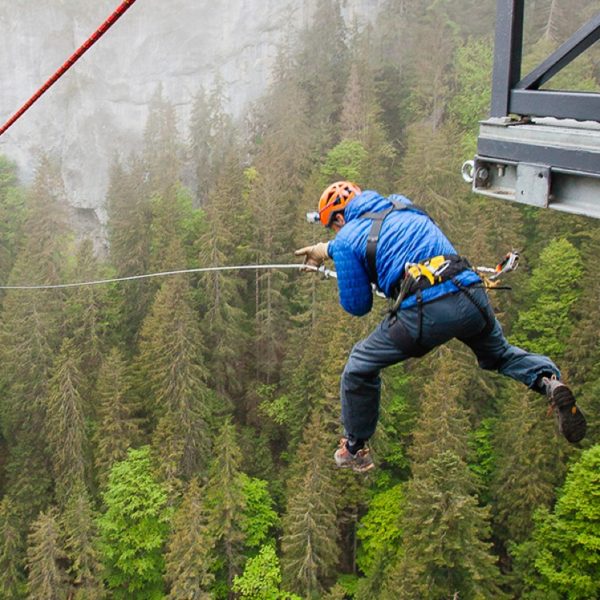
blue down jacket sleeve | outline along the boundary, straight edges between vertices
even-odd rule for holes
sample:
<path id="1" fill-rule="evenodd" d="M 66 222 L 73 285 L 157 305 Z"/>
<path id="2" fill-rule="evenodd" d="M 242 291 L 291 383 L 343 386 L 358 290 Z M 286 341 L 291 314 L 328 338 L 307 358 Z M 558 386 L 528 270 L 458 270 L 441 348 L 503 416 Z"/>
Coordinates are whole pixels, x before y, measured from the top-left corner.
<path id="1" fill-rule="evenodd" d="M 334 242 L 330 242 L 329 252 L 335 263 L 336 270 L 340 304 L 349 313 L 356 316 L 366 315 L 371 309 L 373 302 L 373 294 L 367 271 L 364 265 L 364 258 L 357 252 L 357 248 L 350 243 L 345 237 L 338 235 Z"/>

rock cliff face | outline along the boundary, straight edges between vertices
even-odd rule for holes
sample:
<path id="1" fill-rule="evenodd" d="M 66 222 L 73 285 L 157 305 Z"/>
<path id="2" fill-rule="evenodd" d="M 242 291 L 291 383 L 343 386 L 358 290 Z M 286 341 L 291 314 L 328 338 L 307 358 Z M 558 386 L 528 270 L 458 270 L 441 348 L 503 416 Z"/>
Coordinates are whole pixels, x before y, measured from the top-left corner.
<path id="1" fill-rule="evenodd" d="M 147 105 L 160 83 L 164 95 L 176 106 L 182 122 L 187 116 L 192 100 L 200 85 L 210 88 L 216 72 L 225 80 L 233 114 L 240 114 L 246 105 L 260 96 L 267 86 L 278 45 L 290 24 L 300 27 L 309 23 L 316 0 L 139 0 L 112 29 L 0 139 L 0 152 L 17 162 L 25 181 L 31 176 L 38 150 L 50 151 L 62 159 L 64 181 L 71 203 L 76 207 L 95 210 L 101 219 L 108 167 L 115 153 L 125 156 L 139 143 L 147 115 Z M 0 3 L 0 119 L 3 123 L 36 90 L 118 5 L 119 0 L 13 0 Z M 365 21 L 374 17 L 384 0 L 346 0 L 343 4 L 345 18 Z"/>

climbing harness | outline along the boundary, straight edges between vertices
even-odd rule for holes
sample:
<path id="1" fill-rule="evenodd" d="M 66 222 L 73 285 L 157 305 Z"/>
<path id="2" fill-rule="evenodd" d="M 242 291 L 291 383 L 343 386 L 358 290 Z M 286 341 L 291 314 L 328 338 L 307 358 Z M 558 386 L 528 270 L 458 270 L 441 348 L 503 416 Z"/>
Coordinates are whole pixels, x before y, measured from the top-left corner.
<path id="1" fill-rule="evenodd" d="M 386 217 L 393 212 L 398 211 L 406 210 L 418 213 L 431 218 L 425 210 L 418 207 L 413 204 L 407 204 L 399 201 L 393 198 L 388 198 L 392 206 L 382 211 L 374 212 L 368 212 L 361 215 L 360 218 L 373 220 L 371 226 L 367 239 L 366 254 L 367 266 L 370 282 L 379 289 L 379 284 L 376 267 L 376 251 L 380 233 L 383 223 Z"/>
<path id="2" fill-rule="evenodd" d="M 0 129 L 0 136 L 7 130 L 63 75 L 79 60 L 87 50 L 99 40 L 130 7 L 134 4 L 136 0 L 124 0 L 118 7 L 104 22 L 68 59 L 46 82 Z"/>

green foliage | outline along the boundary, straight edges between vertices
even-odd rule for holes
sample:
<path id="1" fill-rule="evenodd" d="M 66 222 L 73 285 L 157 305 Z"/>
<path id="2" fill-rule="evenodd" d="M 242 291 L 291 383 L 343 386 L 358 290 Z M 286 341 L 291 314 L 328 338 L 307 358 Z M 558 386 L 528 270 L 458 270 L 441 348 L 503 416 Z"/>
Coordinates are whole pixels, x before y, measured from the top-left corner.
<path id="1" fill-rule="evenodd" d="M 170 585 L 170 592 L 168 597 L 172 600 L 184 600 L 192 597 L 198 600 L 207 600 L 212 597 L 209 591 L 214 581 L 214 576 L 211 569 L 215 560 L 213 553 L 215 540 L 210 531 L 208 520 L 208 515 L 204 493 L 196 478 L 190 482 L 179 507 L 174 516 L 172 523 L 172 530 L 166 556 L 166 579 Z"/>
<path id="2" fill-rule="evenodd" d="M 367 160 L 367 152 L 361 143 L 357 141 L 346 140 L 341 142 L 327 153 L 326 159 L 321 169 L 321 173 L 327 181 L 343 180 L 356 181 L 361 181 L 363 163 Z"/>
<path id="3" fill-rule="evenodd" d="M 294 591 L 309 599 L 316 598 L 322 594 L 339 556 L 339 549 L 337 543 L 335 494 L 328 461 L 330 456 L 325 447 L 318 412 L 315 410 L 298 456 L 298 473 L 289 483 L 288 499 L 286 511 L 283 521 L 282 552 L 282 562 L 286 585 Z"/>
<path id="4" fill-rule="evenodd" d="M 545 398 L 516 388 L 515 384 L 509 388 L 510 397 L 504 399 L 494 438 L 496 469 L 492 477 L 491 492 L 494 499 L 495 526 L 502 531 L 501 538 L 516 541 L 522 541 L 529 535 L 532 525 L 532 515 L 536 507 L 550 505 L 555 495 L 554 490 L 562 474 L 561 450 L 553 430 L 554 425 L 550 419 L 542 420 L 547 403 Z"/>
<path id="5" fill-rule="evenodd" d="M 117 348 L 113 348 L 107 356 L 101 366 L 98 378 L 96 391 L 99 404 L 97 409 L 98 419 L 94 437 L 96 449 L 95 456 L 95 463 L 98 473 L 99 480 L 102 485 L 106 483 L 110 470 L 114 464 L 126 458 L 127 451 L 140 436 L 139 423 L 134 414 L 136 406 L 132 399 L 131 384 L 123 357 Z"/>
<path id="6" fill-rule="evenodd" d="M 256 556 L 247 561 L 243 574 L 234 578 L 233 589 L 239 596 L 241 600 L 300 600 L 299 596 L 281 591 L 281 583 L 282 579 L 279 562 L 274 546 L 270 544 L 264 544 Z"/>
<path id="7" fill-rule="evenodd" d="M 491 98 L 491 76 L 493 57 L 493 45 L 489 39 L 473 38 L 457 48 L 455 59 L 455 82 L 456 90 L 449 104 L 449 116 L 455 119 L 460 127 L 464 132 L 462 154 L 467 155 L 475 154 L 477 129 L 479 121 L 488 116 Z"/>
<path id="8" fill-rule="evenodd" d="M 540 255 L 538 263 L 533 270 L 529 282 L 529 288 L 535 299 L 530 308 L 519 313 L 519 317 L 515 329 L 514 341 L 517 345 L 521 344 L 532 351 L 553 356 L 560 356 L 565 352 L 566 343 L 574 325 L 570 317 L 572 307 L 581 294 L 583 269 L 581 253 L 566 239 L 558 239 L 550 242 Z"/>
<path id="9" fill-rule="evenodd" d="M 65 557 L 56 510 L 50 508 L 47 512 L 42 512 L 33 524 L 28 538 L 27 561 L 28 576 L 27 585 L 28 597 L 43 600 L 66 600 L 68 591 L 66 577 L 62 564 Z"/>
<path id="10" fill-rule="evenodd" d="M 487 418 L 482 421 L 477 429 L 471 432 L 468 442 L 472 457 L 469 466 L 471 470 L 478 478 L 482 485 L 485 491 L 489 488 L 495 468 L 496 456 L 493 440 L 494 430 L 496 423 L 496 418 Z M 481 494 L 483 500 L 488 500 L 486 493 Z"/>
<path id="11" fill-rule="evenodd" d="M 531 540 L 517 547 L 515 553 L 519 565 L 529 564 L 531 571 L 523 575 L 528 589 L 523 598 L 535 598 L 535 591 L 540 592 L 547 598 L 558 597 L 579 600 L 597 597 L 600 593 L 600 562 L 597 555 L 600 544 L 600 505 L 598 501 L 600 494 L 600 445 L 596 445 L 583 453 L 568 473 L 563 490 L 552 512 L 540 507 L 535 516 L 535 525 Z"/>
<path id="12" fill-rule="evenodd" d="M 403 484 L 398 484 L 391 488 L 375 494 L 369 504 L 369 511 L 361 518 L 357 535 L 361 543 L 357 560 L 357 565 L 367 576 L 372 573 L 377 562 L 383 561 L 385 556 L 396 556 L 402 543 L 402 533 L 400 522 L 404 500 Z"/>
<path id="13" fill-rule="evenodd" d="M 47 415 L 49 428 L 49 440 L 55 474 L 57 498 L 61 506 L 65 505 L 74 488 L 83 481 L 85 473 L 85 447 L 86 437 L 82 401 L 79 390 L 81 386 L 81 377 L 72 340 L 65 339 L 49 386 Z"/>
<path id="14" fill-rule="evenodd" d="M 231 589 L 234 576 L 238 574 L 243 557 L 243 547 L 245 542 L 246 502 L 240 468 L 241 462 L 241 454 L 237 443 L 235 426 L 228 417 L 222 425 L 215 441 L 215 453 L 209 468 L 209 478 L 206 488 L 206 499 L 208 511 L 208 521 L 211 534 L 215 540 L 218 554 L 223 557 L 220 571 L 218 575 L 217 586 L 226 583 L 226 589 Z"/>
<path id="15" fill-rule="evenodd" d="M 24 582 L 24 576 L 21 566 L 23 555 L 22 541 L 18 529 L 18 524 L 13 513 L 14 509 L 8 497 L 4 497 L 0 505 L 0 597 L 18 599 L 23 597 L 25 589 Z"/>
<path id="16" fill-rule="evenodd" d="M 400 192 L 426 207 L 463 253 L 488 265 L 509 247 L 526 248 L 529 262 L 513 278 L 515 293 L 491 297 L 504 327 L 520 345 L 557 358 L 590 422 L 584 453 L 553 509 L 569 461 L 577 458 L 544 414 L 545 399 L 478 369 L 470 353 L 458 343 L 385 372 L 378 431 L 371 444 L 378 469 L 366 478 L 333 469 L 332 454 L 339 428 L 339 377 L 351 346 L 378 322 L 381 304 L 365 319 L 349 319 L 339 307 L 334 285 L 289 270 L 231 271 L 41 292 L 0 291 L 0 597 L 56 599 L 137 598 L 300 598 L 281 589 L 282 585 L 307 599 L 502 598 L 500 586 L 516 597 L 552 600 L 597 597 L 597 453 L 593 452 L 600 430 L 600 340 L 597 327 L 600 292 L 592 258 L 600 253 L 600 235 L 588 219 L 471 197 L 457 177 L 463 158 L 473 153 L 478 120 L 488 113 L 493 0 L 387 0 L 377 18 L 364 28 L 344 23 L 340 0 L 318 0 L 284 31 L 269 89 L 241 124 L 228 113 L 227 86 L 217 73 L 209 90 L 198 92 L 189 121 L 178 123 L 176 110 L 159 87 L 152 99 L 140 155 L 114 160 L 107 197 L 108 257 L 89 240 L 76 244 L 66 225 L 74 202 L 63 189 L 60 164 L 42 155 L 30 185 L 19 186 L 15 164 L 0 156 L 0 282 L 54 283 L 193 267 L 291 262 L 293 248 L 320 240 L 324 231 L 306 227 L 302 213 L 313 208 L 325 182 L 344 177 L 383 193 Z M 590 0 L 572 0 L 567 9 L 554 0 L 528 3 L 524 69 L 535 66 L 593 11 Z M 591 49 L 544 86 L 598 90 L 597 50 Z M 514 572 L 499 575 L 496 561 Z M 268 541 L 281 534 L 280 547 Z"/>
<path id="17" fill-rule="evenodd" d="M 149 446 L 127 452 L 127 459 L 112 466 L 107 488 L 103 495 L 106 510 L 98 522 L 102 555 L 106 571 L 106 581 L 113 597 L 131 600 L 150 600 L 163 598 L 163 582 L 164 562 L 163 549 L 169 529 L 169 510 L 167 506 L 167 492 L 154 478 Z"/>
<path id="18" fill-rule="evenodd" d="M 249 477 L 244 473 L 241 473 L 242 487 L 242 492 L 245 498 L 244 522 L 242 526 L 245 538 L 245 545 L 249 548 L 258 548 L 266 542 L 272 529 L 278 525 L 278 518 L 277 514 L 273 508 L 273 500 L 268 490 L 268 482 L 260 479 Z"/>
<path id="19" fill-rule="evenodd" d="M 69 571 L 77 600 L 99 600 L 105 597 L 101 574 L 102 570 L 98 548 L 98 539 L 96 521 L 96 516 L 92 508 L 89 495 L 83 484 L 79 483 L 72 492 L 62 517 L 65 553 L 71 564 Z"/>

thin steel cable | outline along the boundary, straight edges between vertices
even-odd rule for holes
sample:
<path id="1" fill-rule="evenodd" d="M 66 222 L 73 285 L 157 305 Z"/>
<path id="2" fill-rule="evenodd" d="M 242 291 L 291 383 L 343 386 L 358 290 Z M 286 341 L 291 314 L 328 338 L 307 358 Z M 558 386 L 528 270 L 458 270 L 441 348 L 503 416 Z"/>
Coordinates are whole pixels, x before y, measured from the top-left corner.
<path id="1" fill-rule="evenodd" d="M 14 124 L 29 108 L 81 58 L 90 47 L 96 43 L 129 8 L 133 5 L 136 0 L 124 0 L 104 22 L 66 61 L 44 84 L 0 129 L 0 136 Z"/>
<path id="2" fill-rule="evenodd" d="M 57 284 L 47 284 L 33 285 L 29 284 L 21 285 L 0 285 L 0 290 L 40 290 L 59 289 L 86 286 L 99 285 L 117 282 L 121 282 L 191 273 L 201 273 L 221 271 L 246 270 L 273 269 L 306 269 L 320 272 L 327 276 L 331 276 L 335 277 L 335 272 L 321 267 L 319 268 L 303 264 L 295 263 L 293 264 L 265 264 L 206 267 L 168 271 L 122 277 L 89 281 Z"/>

